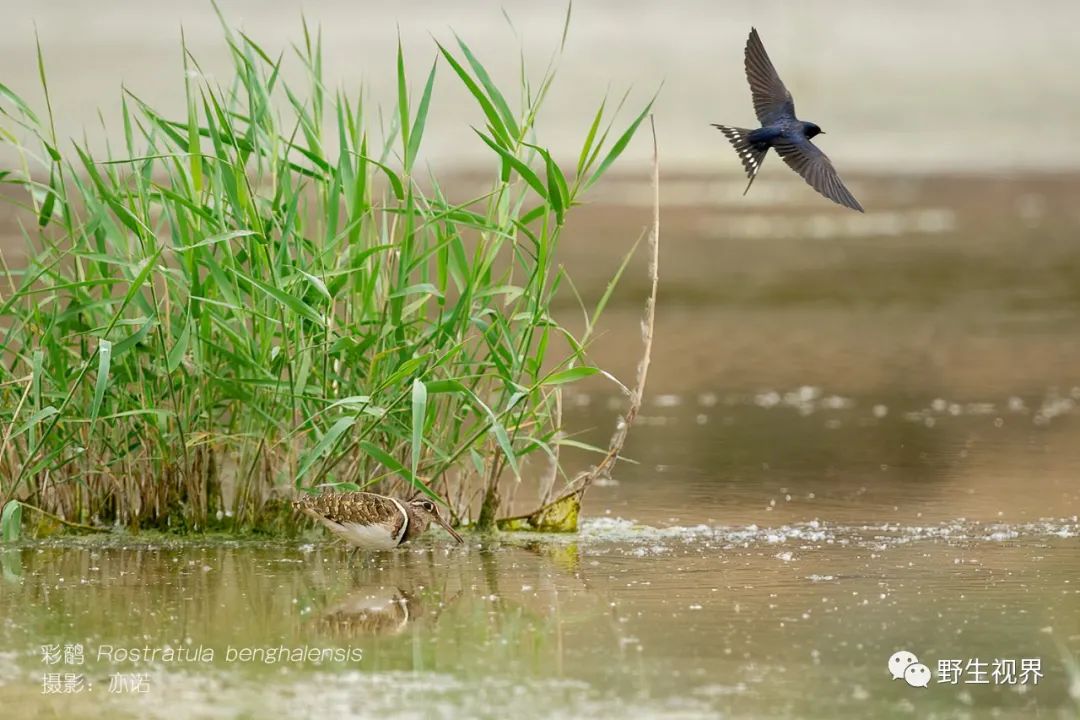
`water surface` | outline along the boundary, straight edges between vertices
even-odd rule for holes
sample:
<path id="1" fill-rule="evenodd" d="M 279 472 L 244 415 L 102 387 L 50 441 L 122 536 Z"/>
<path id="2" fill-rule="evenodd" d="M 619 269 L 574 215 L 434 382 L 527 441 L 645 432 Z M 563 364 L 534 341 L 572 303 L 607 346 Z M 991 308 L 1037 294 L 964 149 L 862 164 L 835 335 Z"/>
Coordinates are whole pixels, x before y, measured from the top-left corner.
<path id="1" fill-rule="evenodd" d="M 666 187 L 657 339 L 647 400 L 613 480 L 590 489 L 579 535 L 477 538 L 457 549 L 437 534 L 406 550 L 358 557 L 315 533 L 298 543 L 129 537 L 32 541 L 0 551 L 0 707 L 13 717 L 204 718 L 264 717 L 459 718 L 659 718 L 1076 717 L 1080 700 L 1080 318 L 1077 177 L 857 180 L 871 213 L 856 219 L 827 207 L 795 183 L 774 185 L 764 199 L 744 200 L 723 181 L 673 179 Z M 604 202 L 584 208 L 561 248 L 584 296 L 594 298 L 648 217 L 638 183 L 609 184 Z M 638 360 L 642 268 L 633 264 L 592 349 L 597 363 L 628 379 Z M 582 440 L 604 444 L 624 402 L 608 385 L 594 382 L 566 396 L 566 426 Z M 938 662 L 1011 660 L 1039 660 L 1039 683 L 938 683 Z M 898 649 L 915 653 L 936 675 L 927 689 L 891 679 L 886 662 Z M 590 457 L 567 452 L 570 472 Z M 61 655 L 82 646 L 82 662 Z M 62 653 L 51 665 L 41 646 Z M 515 510 L 532 503 L 523 488 Z"/>
<path id="2" fill-rule="evenodd" d="M 1080 489 L 1062 469 L 1080 463 L 1073 410 L 1041 422 L 1030 405 L 905 407 L 798 388 L 746 397 L 655 398 L 630 450 L 640 465 L 624 467 L 615 483 L 593 488 L 579 536 L 469 537 L 466 547 L 452 547 L 445 536 L 432 536 L 411 549 L 360 557 L 330 542 L 147 541 L 138 538 L 32 543 L 3 552 L 1 702 L 23 717 L 381 717 L 964 717 L 1074 717 L 1080 681 L 1067 663 L 1080 654 Z M 933 683 L 923 690 L 890 679 L 885 662 L 898 649 L 911 650 L 933 669 L 941 659 L 1039 658 L 1042 675 L 1037 684 L 983 685 Z M 67 695 L 42 694 L 45 672 L 84 673 L 85 691 Z M 47 666 L 40 645 L 83 645 L 85 664 Z M 108 691 L 117 674 L 146 673 L 146 693 Z M 573 417 L 581 424 L 613 414 L 606 398 L 594 398 Z M 340 657 L 292 657 L 311 650 L 339 650 Z"/>

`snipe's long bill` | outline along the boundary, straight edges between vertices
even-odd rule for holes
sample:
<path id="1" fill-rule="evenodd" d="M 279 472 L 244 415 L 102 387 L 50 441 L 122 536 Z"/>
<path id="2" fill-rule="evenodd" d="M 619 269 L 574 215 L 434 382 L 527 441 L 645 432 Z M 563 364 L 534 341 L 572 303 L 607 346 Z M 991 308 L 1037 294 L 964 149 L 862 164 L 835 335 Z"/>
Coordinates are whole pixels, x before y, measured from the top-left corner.
<path id="1" fill-rule="evenodd" d="M 350 544 L 365 550 L 388 550 L 399 546 L 423 534 L 433 521 L 447 531 L 459 544 L 464 540 L 442 516 L 437 506 L 430 500 L 423 498 L 407 501 L 368 492 L 325 492 L 318 495 L 305 495 L 293 501 L 293 507 L 313 518 Z"/>

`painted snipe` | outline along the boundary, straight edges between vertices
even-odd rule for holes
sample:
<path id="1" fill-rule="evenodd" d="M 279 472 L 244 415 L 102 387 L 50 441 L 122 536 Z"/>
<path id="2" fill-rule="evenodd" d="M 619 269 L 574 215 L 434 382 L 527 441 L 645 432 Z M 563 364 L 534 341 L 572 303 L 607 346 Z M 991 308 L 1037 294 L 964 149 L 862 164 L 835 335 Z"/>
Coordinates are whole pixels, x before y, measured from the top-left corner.
<path id="1" fill-rule="evenodd" d="M 464 540 L 443 517 L 434 502 L 425 498 L 407 501 L 368 492 L 325 492 L 318 495 L 305 495 L 293 501 L 293 506 L 316 520 L 349 543 L 363 550 L 385 550 L 394 548 L 423 534 L 433 521 L 441 526 L 460 544 Z"/>

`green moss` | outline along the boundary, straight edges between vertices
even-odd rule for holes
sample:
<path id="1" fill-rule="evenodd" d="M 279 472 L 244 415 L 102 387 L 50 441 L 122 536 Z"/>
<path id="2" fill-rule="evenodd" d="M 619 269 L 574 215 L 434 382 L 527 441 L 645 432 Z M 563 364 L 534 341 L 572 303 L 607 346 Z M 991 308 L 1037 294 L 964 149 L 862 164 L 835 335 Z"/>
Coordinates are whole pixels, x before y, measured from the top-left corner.
<path id="1" fill-rule="evenodd" d="M 577 531 L 581 497 L 581 492 L 574 492 L 557 499 L 529 514 L 515 517 L 501 519 L 497 521 L 497 528 L 502 531 L 522 531 L 560 533 L 571 533 Z"/>

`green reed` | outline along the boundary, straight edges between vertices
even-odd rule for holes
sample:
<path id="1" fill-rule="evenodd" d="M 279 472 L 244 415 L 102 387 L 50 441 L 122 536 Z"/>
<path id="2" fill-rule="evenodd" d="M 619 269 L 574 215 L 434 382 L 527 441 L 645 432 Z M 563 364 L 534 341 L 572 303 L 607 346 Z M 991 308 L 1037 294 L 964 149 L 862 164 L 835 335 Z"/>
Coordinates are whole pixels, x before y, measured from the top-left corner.
<path id="1" fill-rule="evenodd" d="M 515 99 L 507 97 L 463 40 L 434 47 L 435 60 L 416 89 L 398 47 L 396 104 L 385 127 L 371 124 L 372 107 L 324 84 L 320 35 L 305 24 L 296 52 L 274 55 L 223 23 L 233 74 L 220 84 L 202 75 L 197 59 L 183 49 L 186 114 L 172 120 L 126 90 L 122 95 L 123 147 L 96 156 L 85 143 L 57 138 L 41 51 L 37 63 L 46 109 L 37 112 L 6 86 L 0 84 L 0 138 L 17 149 L 23 165 L 0 172 L 0 181 L 18 189 L 15 212 L 23 216 L 29 258 L 24 268 L 3 267 L 0 290 L 0 503 L 10 499 L 73 523 L 184 528 L 258 528 L 281 497 L 314 485 L 420 491 L 446 500 L 456 516 L 492 526 L 506 478 L 519 474 L 527 456 L 558 456 L 561 386 L 599 372 L 586 358 L 589 330 L 576 336 L 552 318 L 548 307 L 569 282 L 554 254 L 573 207 L 623 152 L 648 111 L 648 106 L 618 131 L 606 102 L 583 120 L 584 137 L 572 167 L 554 160 L 571 154 L 540 145 L 533 123 L 555 77 L 553 61 L 535 86 L 523 66 Z M 490 189 L 464 202 L 418 164 L 425 130 L 437 117 L 430 100 L 436 81 L 461 82 L 484 118 L 475 141 L 490 151 Z M 299 61 L 305 82 L 291 86 L 282 69 Z M 604 307 L 586 312 L 588 329 Z"/>

